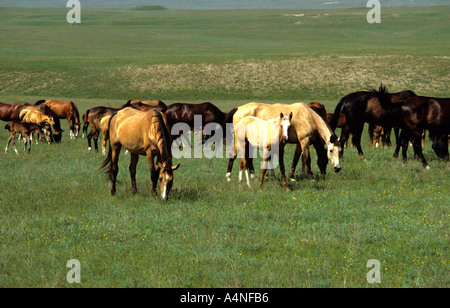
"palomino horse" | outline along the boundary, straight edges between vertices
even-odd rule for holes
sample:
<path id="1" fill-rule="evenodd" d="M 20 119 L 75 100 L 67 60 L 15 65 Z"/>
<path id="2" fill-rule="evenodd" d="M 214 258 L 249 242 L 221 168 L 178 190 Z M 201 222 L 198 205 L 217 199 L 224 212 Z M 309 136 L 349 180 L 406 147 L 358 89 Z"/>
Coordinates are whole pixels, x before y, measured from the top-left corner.
<path id="1" fill-rule="evenodd" d="M 267 168 L 267 163 L 269 159 L 273 162 L 274 156 L 270 152 L 274 150 L 278 153 L 283 186 L 288 190 L 285 173 L 284 164 L 284 150 L 285 142 L 288 138 L 288 131 L 291 124 L 292 113 L 287 117 L 281 113 L 280 117 L 267 121 L 251 116 L 245 117 L 239 122 L 235 128 L 235 140 L 233 157 L 235 158 L 241 152 L 239 179 L 241 183 L 243 170 L 245 170 L 247 185 L 250 187 L 249 175 L 247 161 L 251 154 L 249 152 L 249 145 L 254 149 L 263 150 L 263 159 L 262 174 L 260 182 L 260 188 L 261 190 Z"/>
<path id="2" fill-rule="evenodd" d="M 302 156 L 302 162 L 305 164 L 308 177 L 311 173 L 311 161 L 309 148 L 312 143 L 318 155 L 318 164 L 321 171 L 324 175 L 328 159 L 330 159 L 334 167 L 335 172 L 339 172 L 341 168 L 339 160 L 339 143 L 336 136 L 321 117 L 304 103 L 298 103 L 290 105 L 277 104 L 250 103 L 242 106 L 237 107 L 233 117 L 233 124 L 236 126 L 239 121 L 247 116 L 253 116 L 265 120 L 276 118 L 280 113 L 287 114 L 293 113 L 289 135 L 287 143 L 292 143 L 297 145 L 297 150 L 300 146 L 300 151 L 296 151 L 296 155 Z M 234 159 L 230 157 L 227 173 L 227 178 L 230 177 Z M 299 157 L 294 157 L 294 162 L 291 169 L 290 176 L 294 171 Z M 250 162 L 249 166 L 252 172 L 252 165 Z M 327 150 L 324 149 L 324 143 L 327 147 Z"/>
<path id="3" fill-rule="evenodd" d="M 111 195 L 115 195 L 116 191 L 116 180 L 118 172 L 118 163 L 120 151 L 122 147 L 129 151 L 131 155 L 130 171 L 133 195 L 137 193 L 136 182 L 136 166 L 140 155 L 146 156 L 151 172 L 151 179 L 153 184 L 152 191 L 155 196 L 158 177 L 161 181 L 160 186 L 161 196 L 163 200 L 167 200 L 171 188 L 173 183 L 173 171 L 177 169 L 180 165 L 172 166 L 172 157 L 171 146 L 172 140 L 165 116 L 159 110 L 153 109 L 149 111 L 140 111 L 134 108 L 126 108 L 111 117 L 110 123 L 109 136 L 110 142 L 108 155 L 99 170 L 106 168 L 106 171 L 112 183 Z M 156 156 L 156 164 L 153 160 Z"/>
<path id="4" fill-rule="evenodd" d="M 56 114 L 49 107 L 45 105 L 33 105 L 26 103 L 19 103 L 14 109 L 13 115 L 13 119 L 19 121 L 20 119 L 19 114 L 24 110 L 38 111 L 48 116 L 53 118 L 54 122 L 53 128 L 54 132 L 50 132 L 50 137 L 51 141 L 61 142 L 62 136 L 62 132 L 65 132 L 61 128 L 60 121 Z"/>
<path id="5" fill-rule="evenodd" d="M 386 87 L 381 86 L 377 94 L 382 107 L 388 110 L 400 110 L 402 122 L 402 131 L 400 137 L 402 147 L 403 161 L 407 163 L 407 152 L 409 141 L 412 140 L 415 153 L 426 169 L 430 168 L 422 152 L 422 138 L 424 130 L 428 130 L 432 144 L 432 148 L 440 159 L 447 161 L 449 160 L 448 139 L 450 132 L 450 98 L 438 98 L 419 96 L 409 98 L 398 104 L 392 104 L 389 94 Z"/>
<path id="6" fill-rule="evenodd" d="M 49 144 L 51 143 L 51 127 L 55 125 L 55 122 L 53 117 L 49 116 L 38 111 L 24 109 L 20 112 L 19 117 L 20 121 L 24 123 L 36 124 L 43 127 L 44 129 L 45 135 Z"/>
<path id="7" fill-rule="evenodd" d="M 393 127 L 400 126 L 400 114 L 399 109 L 386 110 L 382 108 L 378 99 L 376 91 L 361 91 L 349 94 L 343 97 L 337 105 L 334 112 L 330 125 L 333 131 L 335 131 L 340 115 L 344 114 L 346 118 L 346 124 L 343 130 L 340 139 L 341 151 L 341 157 L 343 154 L 343 147 L 347 141 L 350 133 L 352 134 L 352 142 L 356 147 L 361 158 L 365 158 L 361 146 L 361 136 L 365 122 L 375 124 L 383 127 L 388 130 Z M 392 93 L 389 97 L 392 103 L 403 101 L 407 98 L 417 96 L 413 91 L 403 91 L 396 93 Z"/>
<path id="8" fill-rule="evenodd" d="M 16 133 L 20 133 L 25 140 L 24 150 L 25 152 L 27 148 L 27 144 L 29 145 L 28 150 L 29 154 L 31 150 L 31 134 L 35 131 L 37 131 L 39 135 L 43 134 L 40 125 L 29 123 L 24 123 L 13 121 L 4 126 L 6 130 L 10 131 L 10 135 L 5 149 L 5 153 L 7 153 L 11 140 L 14 147 L 15 153 L 18 154 L 18 152 L 15 143 L 15 137 Z"/>
<path id="9" fill-rule="evenodd" d="M 71 101 L 64 102 L 56 100 L 41 100 L 37 102 L 36 101 L 35 105 L 39 105 L 43 104 L 49 107 L 56 115 L 60 119 L 67 119 L 70 129 L 70 139 L 78 138 L 79 131 L 81 126 L 78 109 L 76 105 Z"/>

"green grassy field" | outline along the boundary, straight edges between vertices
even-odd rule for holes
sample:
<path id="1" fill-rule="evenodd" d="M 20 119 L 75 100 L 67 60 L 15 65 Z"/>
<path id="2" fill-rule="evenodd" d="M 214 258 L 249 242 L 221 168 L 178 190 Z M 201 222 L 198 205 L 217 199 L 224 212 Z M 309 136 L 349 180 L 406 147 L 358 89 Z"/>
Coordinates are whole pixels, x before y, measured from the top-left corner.
<path id="1" fill-rule="evenodd" d="M 313 150 L 314 180 L 303 179 L 297 170 L 297 182 L 289 184 L 292 191 L 286 193 L 278 180 L 266 181 L 263 192 L 259 192 L 256 181 L 251 189 L 239 184 L 235 165 L 231 183 L 226 182 L 227 159 L 174 159 L 182 165 L 175 173 L 174 185 L 168 202 L 152 199 L 148 166 L 143 158 L 139 161 L 137 174 L 138 196 L 132 196 L 128 170 L 129 156 L 121 154 L 119 178 L 123 183 L 114 198 L 110 196 L 110 184 L 103 173 L 95 171 L 105 158 L 99 153 L 88 153 L 86 139 L 69 140 L 67 122 L 61 121 L 65 131 L 62 144 L 33 144 L 31 154 L 9 152 L 0 156 L 0 214 L 1 220 L 0 287 L 448 287 L 449 240 L 448 236 L 450 165 L 437 160 L 428 139 L 423 150 L 432 168 L 427 171 L 412 158 L 407 166 L 392 158 L 393 149 L 371 149 L 366 131 L 362 143 L 367 160 L 361 162 L 355 149 L 347 148 L 340 173 L 335 174 L 330 166 L 325 178 L 319 176 Z M 72 99 L 81 112 L 98 105 L 118 106 L 135 97 L 160 99 L 167 103 L 211 101 L 225 111 L 251 101 L 270 102 L 322 101 L 330 113 L 342 96 L 354 91 L 375 88 L 383 81 L 394 91 L 409 89 L 425 95 L 449 97 L 449 7 L 433 8 L 395 8 L 383 10 L 382 25 L 369 25 L 365 20 L 366 9 L 307 11 L 272 10 L 212 11 L 153 11 L 83 9 L 81 25 L 67 25 L 64 9 L 0 9 L 0 102 L 33 101 L 45 98 Z M 81 285 L 70 285 L 66 279 L 66 264 L 71 258 L 81 261 Z M 372 258 L 381 262 L 381 285 L 366 282 L 367 263 Z M 0 145 L 5 146 L 8 134 L 2 127 L 0 131 Z M 287 147 L 286 164 L 290 167 L 294 148 Z"/>

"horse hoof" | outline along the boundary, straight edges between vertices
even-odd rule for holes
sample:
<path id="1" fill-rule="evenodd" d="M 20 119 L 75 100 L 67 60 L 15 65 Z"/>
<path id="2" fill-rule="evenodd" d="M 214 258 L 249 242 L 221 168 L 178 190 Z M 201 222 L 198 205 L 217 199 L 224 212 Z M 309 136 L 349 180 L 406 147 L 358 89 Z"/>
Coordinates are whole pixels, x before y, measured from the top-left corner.
<path id="1" fill-rule="evenodd" d="M 430 170 L 431 169 L 429 165 L 428 164 L 425 168 L 426 170 Z"/>
<path id="2" fill-rule="evenodd" d="M 292 182 L 296 182 L 295 178 L 290 178 L 289 180 Z"/>

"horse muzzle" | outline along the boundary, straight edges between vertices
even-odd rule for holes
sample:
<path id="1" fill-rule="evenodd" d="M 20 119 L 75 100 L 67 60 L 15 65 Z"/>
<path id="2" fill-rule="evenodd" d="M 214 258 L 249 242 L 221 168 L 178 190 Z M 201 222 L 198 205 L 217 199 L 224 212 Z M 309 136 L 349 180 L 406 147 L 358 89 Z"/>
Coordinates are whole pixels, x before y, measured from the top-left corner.
<path id="1" fill-rule="evenodd" d="M 339 165 L 337 166 L 335 166 L 334 169 L 335 173 L 336 173 L 340 172 L 341 168 L 341 166 Z"/>

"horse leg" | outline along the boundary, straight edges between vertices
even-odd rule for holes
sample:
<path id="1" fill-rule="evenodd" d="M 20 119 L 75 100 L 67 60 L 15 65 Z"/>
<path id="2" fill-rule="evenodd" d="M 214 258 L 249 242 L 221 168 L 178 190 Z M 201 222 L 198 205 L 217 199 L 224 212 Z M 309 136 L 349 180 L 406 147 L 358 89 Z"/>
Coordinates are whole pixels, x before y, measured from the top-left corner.
<path id="1" fill-rule="evenodd" d="M 363 160 L 365 159 L 364 154 L 361 147 L 361 137 L 364 125 L 364 122 L 360 123 L 355 123 L 357 124 L 352 127 L 354 128 L 352 132 L 352 145 L 353 143 L 356 147 L 358 151 L 358 153 L 361 159 Z"/>
<path id="2" fill-rule="evenodd" d="M 328 162 L 328 158 L 327 149 L 326 150 L 324 141 L 320 138 L 317 138 L 313 143 L 315 149 L 317 154 L 317 164 L 320 170 L 321 174 L 325 176 L 326 174 L 326 170 Z"/>
<path id="3" fill-rule="evenodd" d="M 407 152 L 409 144 L 409 142 L 411 138 L 411 133 L 409 129 L 407 128 L 403 128 L 400 135 L 400 144 L 402 148 L 403 165 L 406 165 L 407 163 Z"/>
<path id="4" fill-rule="evenodd" d="M 340 158 L 342 158 L 344 154 L 344 148 L 348 141 L 351 130 L 351 128 L 347 123 L 341 131 L 341 136 L 339 140 L 341 149 L 340 154 Z"/>
<path id="5" fill-rule="evenodd" d="M 96 152 L 98 152 L 98 141 L 100 132 L 98 131 L 94 134 L 93 138 L 94 142 L 94 147 Z"/>
<path id="6" fill-rule="evenodd" d="M 14 136 L 12 132 L 7 142 L 7 144 L 5 149 L 5 153 L 9 152 L 8 151 L 9 145 L 12 140 L 13 137 L 14 139 Z"/>
<path id="7" fill-rule="evenodd" d="M 244 166 L 245 158 L 240 158 L 240 162 L 239 175 L 239 184 L 241 183 L 242 179 L 243 172 Z"/>
<path id="8" fill-rule="evenodd" d="M 413 146 L 415 151 L 415 156 L 416 154 L 418 158 L 422 163 L 423 167 L 427 169 L 431 169 L 430 168 L 423 154 L 422 149 L 422 134 L 418 135 L 420 136 L 414 136 L 413 142 Z"/>
<path id="9" fill-rule="evenodd" d="M 103 132 L 102 141 L 102 155 L 106 155 L 106 146 L 107 136 L 106 131 L 104 134 Z"/>
<path id="10" fill-rule="evenodd" d="M 306 174 L 308 178 L 311 178 L 312 174 L 311 169 L 311 161 L 309 148 L 310 144 L 309 136 L 308 138 L 304 138 L 301 142 L 302 154 L 302 164 L 304 164 L 306 168 Z"/>
<path id="11" fill-rule="evenodd" d="M 152 184 L 152 194 L 155 198 L 157 196 L 157 192 L 156 190 L 157 184 L 159 177 L 160 172 L 160 168 L 158 164 L 157 163 L 155 167 L 154 158 L 154 157 L 150 149 L 147 152 L 147 160 L 149 165 L 151 178 Z"/>
<path id="12" fill-rule="evenodd" d="M 132 192 L 134 196 L 137 192 L 136 181 L 136 166 L 138 162 L 139 158 L 139 155 L 133 154 L 131 154 L 131 160 L 129 168 L 131 178 L 132 188 Z"/>
<path id="13" fill-rule="evenodd" d="M 118 165 L 119 158 L 121 147 L 121 145 L 122 144 L 118 143 L 111 146 L 111 152 L 112 150 L 111 157 L 111 168 L 110 175 L 112 183 L 111 195 L 114 196 L 116 192 L 116 181 L 119 168 Z"/>
<path id="14" fill-rule="evenodd" d="M 292 165 L 288 176 L 289 176 L 290 181 L 296 182 L 294 181 L 296 181 L 294 176 L 296 167 L 299 161 L 302 151 L 301 147 L 299 143 L 297 143 L 294 156 L 293 159 Z"/>
<path id="15" fill-rule="evenodd" d="M 66 119 L 67 119 L 69 126 L 69 131 L 70 129 L 69 136 L 70 134 L 70 139 L 74 139 L 75 134 L 74 133 L 74 128 L 73 121 L 71 121 L 71 117 L 68 115 Z"/>
<path id="16" fill-rule="evenodd" d="M 263 164 L 261 172 L 260 184 L 259 187 L 261 192 L 262 192 L 262 188 L 264 180 L 265 175 L 267 171 L 267 168 L 268 158 L 264 157 L 263 160 Z"/>
<path id="17" fill-rule="evenodd" d="M 283 186 L 284 186 L 286 191 L 289 191 L 288 185 L 287 185 L 285 169 L 284 160 L 284 145 L 281 145 L 280 143 L 279 150 L 279 159 L 280 171 L 281 173 Z"/>
<path id="18" fill-rule="evenodd" d="M 91 152 L 92 148 L 91 141 L 93 137 L 96 132 L 94 128 L 93 127 L 87 136 L 88 142 L 88 152 Z"/>
<path id="19" fill-rule="evenodd" d="M 26 138 L 25 145 L 28 143 L 28 153 L 30 153 L 31 149 L 31 144 L 32 142 L 30 136 L 26 135 L 25 138 Z"/>
<path id="20" fill-rule="evenodd" d="M 16 154 L 19 155 L 18 151 L 15 144 L 15 133 L 12 137 L 12 143 Z"/>
<path id="21" fill-rule="evenodd" d="M 229 159 L 226 175 L 227 181 L 230 182 L 231 180 L 231 173 L 234 162 L 237 156 L 237 140 L 235 140 L 232 156 Z"/>

